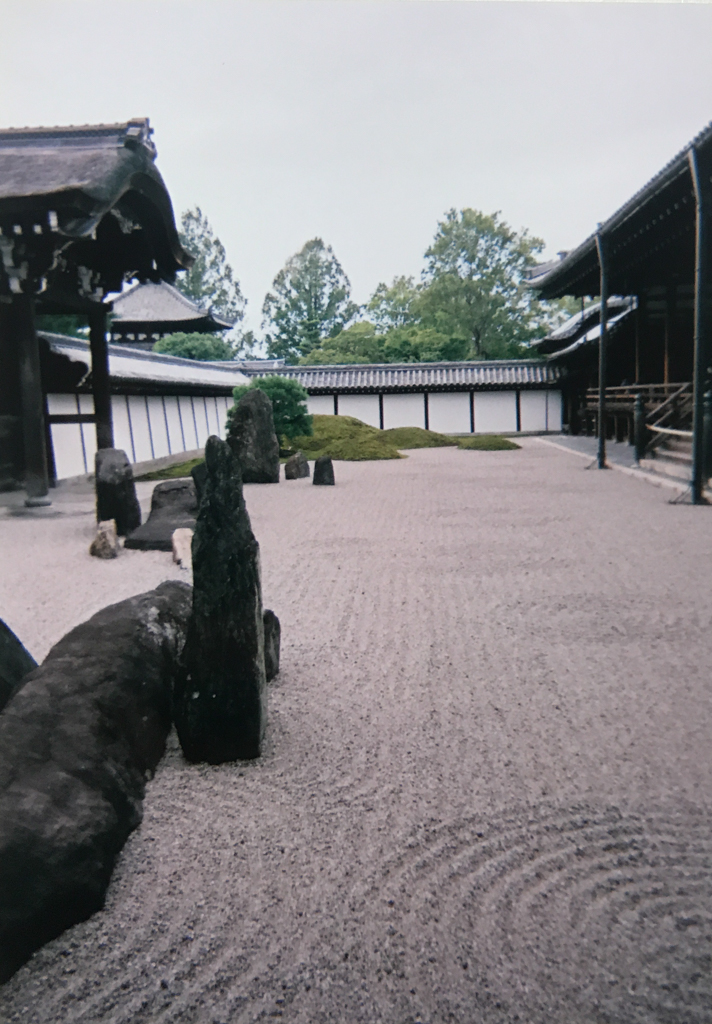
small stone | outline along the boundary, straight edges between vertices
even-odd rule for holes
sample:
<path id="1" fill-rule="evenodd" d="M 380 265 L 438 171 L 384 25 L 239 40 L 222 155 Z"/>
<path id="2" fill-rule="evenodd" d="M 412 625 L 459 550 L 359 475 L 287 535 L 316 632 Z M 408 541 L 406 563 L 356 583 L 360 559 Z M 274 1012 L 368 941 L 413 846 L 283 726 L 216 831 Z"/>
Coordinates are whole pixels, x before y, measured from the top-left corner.
<path id="1" fill-rule="evenodd" d="M 104 559 L 112 559 L 117 557 L 119 553 L 119 548 L 116 524 L 115 520 L 102 521 L 98 523 L 96 535 L 91 544 L 89 550 L 90 555 Z"/>
<path id="2" fill-rule="evenodd" d="M 172 533 L 173 561 L 183 568 L 188 570 L 192 570 L 192 556 L 191 547 L 193 534 L 193 530 L 188 528 L 179 528 Z"/>
<path id="3" fill-rule="evenodd" d="M 132 468 L 127 456 L 123 450 L 111 448 L 97 450 L 95 459 L 96 516 L 99 523 L 114 519 L 118 536 L 125 536 L 141 524 L 141 509 L 137 498 Z"/>
<path id="4" fill-rule="evenodd" d="M 243 496 L 239 467 L 229 445 L 212 435 L 205 446 L 207 478 L 193 537 L 193 606 L 183 658 L 175 680 L 173 703 L 176 727 L 183 752 L 188 760 L 214 763 L 259 757 L 266 719 L 266 692 L 264 632 L 260 574 L 259 547 L 252 531 Z"/>
<path id="5" fill-rule="evenodd" d="M 156 485 L 152 495 L 150 515 L 146 522 L 130 534 L 125 543 L 125 547 L 131 549 L 173 551 L 172 537 L 175 530 L 182 528 L 193 529 L 198 509 L 198 504 L 195 484 L 191 478 L 164 481 Z"/>
<path id="6" fill-rule="evenodd" d="M 247 391 L 239 401 L 231 417 L 228 438 L 228 442 L 239 464 L 243 483 L 278 483 L 280 475 L 279 445 L 274 426 L 272 404 L 268 396 L 257 387 Z"/>
<path id="7" fill-rule="evenodd" d="M 267 683 L 276 677 L 279 672 L 281 631 L 279 619 L 273 611 L 265 610 L 263 616 L 265 654 L 265 669 Z"/>
<path id="8" fill-rule="evenodd" d="M 313 485 L 335 485 L 334 473 L 332 460 L 330 456 L 322 456 L 316 460 L 314 470 Z"/>
<path id="9" fill-rule="evenodd" d="M 36 667 L 36 662 L 15 634 L 4 622 L 0 619 L 0 711 L 19 688 L 24 677 Z"/>
<path id="10" fill-rule="evenodd" d="M 291 480 L 310 477 L 310 470 L 308 462 L 304 454 L 299 450 L 287 460 L 285 464 L 285 480 Z"/>

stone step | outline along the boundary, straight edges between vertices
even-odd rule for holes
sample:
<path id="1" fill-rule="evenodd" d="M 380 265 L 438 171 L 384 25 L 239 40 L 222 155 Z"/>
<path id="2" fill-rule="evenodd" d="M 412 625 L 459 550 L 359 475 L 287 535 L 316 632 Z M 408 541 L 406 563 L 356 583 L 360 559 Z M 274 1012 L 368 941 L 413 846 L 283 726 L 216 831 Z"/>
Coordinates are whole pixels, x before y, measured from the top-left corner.
<path id="1" fill-rule="evenodd" d="M 665 458 L 657 457 L 640 460 L 640 464 L 641 468 L 649 472 L 656 473 L 688 482 L 691 477 L 691 465 L 687 462 L 670 460 Z"/>

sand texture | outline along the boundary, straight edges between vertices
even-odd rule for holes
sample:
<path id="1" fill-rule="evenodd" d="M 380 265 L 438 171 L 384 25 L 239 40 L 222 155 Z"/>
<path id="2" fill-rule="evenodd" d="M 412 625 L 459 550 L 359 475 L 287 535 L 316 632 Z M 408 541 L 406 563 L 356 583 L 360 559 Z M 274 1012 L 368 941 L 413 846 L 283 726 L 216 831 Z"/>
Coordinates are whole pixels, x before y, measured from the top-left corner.
<path id="1" fill-rule="evenodd" d="M 583 460 L 530 439 L 521 451 L 494 453 L 438 449 L 415 451 L 403 462 L 335 463 L 337 487 L 317 488 L 308 479 L 246 488 L 246 501 L 261 548 L 264 598 L 282 622 L 282 669 L 270 688 L 266 752 L 259 761 L 216 767 L 187 765 L 174 741 L 148 788 L 143 821 L 120 856 L 104 911 L 44 947 L 0 992 L 0 1020 L 41 1022 L 246 1024 L 256 1021 L 457 1024 L 700 1024 L 712 1021 L 712 679 L 712 509 L 668 504 L 668 493 L 614 472 L 587 471 Z M 123 552 L 113 563 L 88 558 L 92 520 L 80 512 L 40 522 L 24 517 L 0 517 L 2 611 L 36 658 L 67 629 L 101 606 L 173 576 L 185 578 L 166 553 Z"/>

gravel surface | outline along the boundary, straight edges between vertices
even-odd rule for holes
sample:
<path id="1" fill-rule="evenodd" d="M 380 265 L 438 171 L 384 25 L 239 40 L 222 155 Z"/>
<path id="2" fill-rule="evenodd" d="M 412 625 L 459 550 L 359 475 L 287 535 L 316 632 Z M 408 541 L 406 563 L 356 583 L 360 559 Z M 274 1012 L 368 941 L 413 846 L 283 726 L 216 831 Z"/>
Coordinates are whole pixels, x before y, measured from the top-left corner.
<path id="1" fill-rule="evenodd" d="M 268 744 L 260 761 L 215 767 L 186 765 L 174 740 L 147 792 L 143 822 L 121 854 L 104 911 L 45 946 L 0 992 L 0 1018 L 7 1021 L 237 1024 L 278 1018 L 291 1022 L 521 1024 L 699 1024 L 712 1021 L 712 762 L 710 690 L 712 509 L 668 504 L 669 494 L 615 472 L 587 471 L 582 459 L 529 439 L 521 451 L 492 453 L 439 449 L 414 451 L 402 462 L 336 464 L 336 488 L 314 488 L 308 480 L 246 488 L 247 504 L 262 551 L 265 601 L 282 619 L 282 672 L 270 686 Z M 2 612 L 36 656 L 97 607 L 180 574 L 167 555 L 124 551 L 116 562 L 97 562 L 86 554 L 93 526 L 77 495 L 75 513 L 38 521 L 6 514 L 0 521 Z"/>

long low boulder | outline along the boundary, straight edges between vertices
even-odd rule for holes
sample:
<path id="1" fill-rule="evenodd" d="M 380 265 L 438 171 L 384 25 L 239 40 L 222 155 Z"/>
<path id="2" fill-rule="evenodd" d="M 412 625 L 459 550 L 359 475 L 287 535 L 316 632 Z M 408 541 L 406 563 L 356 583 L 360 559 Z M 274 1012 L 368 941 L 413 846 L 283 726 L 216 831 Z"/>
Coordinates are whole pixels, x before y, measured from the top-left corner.
<path id="1" fill-rule="evenodd" d="M 170 580 L 151 591 L 106 608 L 68 633 L 27 677 L 0 715 L 0 983 L 6 980 L 37 948 L 102 907 L 115 860 L 131 831 L 141 822 L 145 783 L 162 757 L 171 723 L 172 681 L 185 638 L 192 602 L 192 589 L 185 583 Z"/>
<path id="2" fill-rule="evenodd" d="M 153 490 L 149 517 L 145 523 L 130 533 L 125 542 L 126 549 L 172 551 L 172 534 L 177 529 L 194 529 L 198 510 L 198 498 L 194 481 L 190 477 L 158 483 Z"/>

